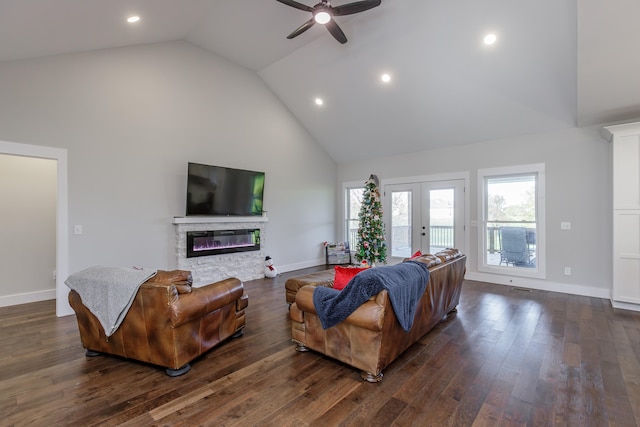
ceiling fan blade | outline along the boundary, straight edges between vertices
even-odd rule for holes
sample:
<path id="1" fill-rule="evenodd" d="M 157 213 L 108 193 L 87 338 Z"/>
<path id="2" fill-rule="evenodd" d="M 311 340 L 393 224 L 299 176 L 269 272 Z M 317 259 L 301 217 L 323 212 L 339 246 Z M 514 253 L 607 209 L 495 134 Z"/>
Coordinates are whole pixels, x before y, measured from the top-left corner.
<path id="1" fill-rule="evenodd" d="M 316 19 L 312 18 L 311 19 L 307 21 L 298 28 L 292 32 L 292 33 L 287 36 L 287 39 L 292 39 L 296 37 L 304 32 L 310 28 L 315 24 L 315 20 Z"/>
<path id="2" fill-rule="evenodd" d="M 333 7 L 332 8 L 332 12 L 334 16 L 341 16 L 353 14 L 365 11 L 371 9 L 380 5 L 382 0 L 364 0 Z"/>
<path id="3" fill-rule="evenodd" d="M 342 44 L 344 44 L 348 41 L 344 33 L 333 19 L 332 19 L 324 25 L 333 36 L 334 38 Z"/>
<path id="4" fill-rule="evenodd" d="M 293 0 L 275 0 L 277 1 L 287 5 L 303 11 L 311 12 L 314 10 L 313 7 L 308 6 L 300 3 Z"/>

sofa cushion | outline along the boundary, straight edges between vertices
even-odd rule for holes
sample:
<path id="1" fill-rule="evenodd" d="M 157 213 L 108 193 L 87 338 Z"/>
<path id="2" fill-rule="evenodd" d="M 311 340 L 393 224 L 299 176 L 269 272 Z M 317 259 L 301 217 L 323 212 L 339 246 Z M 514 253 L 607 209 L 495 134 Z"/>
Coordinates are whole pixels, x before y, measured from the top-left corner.
<path id="1" fill-rule="evenodd" d="M 335 266 L 335 272 L 333 288 L 338 290 L 342 290 L 349 282 L 355 275 L 362 271 L 368 268 L 356 267 L 349 267 Z"/>

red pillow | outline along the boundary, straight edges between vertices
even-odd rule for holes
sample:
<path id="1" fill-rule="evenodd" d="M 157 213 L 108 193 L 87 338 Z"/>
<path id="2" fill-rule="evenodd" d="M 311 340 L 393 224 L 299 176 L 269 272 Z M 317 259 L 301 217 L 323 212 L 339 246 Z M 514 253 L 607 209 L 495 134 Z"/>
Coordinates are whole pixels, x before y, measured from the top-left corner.
<path id="1" fill-rule="evenodd" d="M 411 257 L 411 259 L 416 258 L 422 256 L 422 252 L 419 250 L 415 252 Z"/>
<path id="2" fill-rule="evenodd" d="M 338 290 L 342 290 L 349 282 L 353 277 L 361 271 L 368 269 L 366 268 L 334 266 L 335 270 L 334 283 L 333 288 Z"/>

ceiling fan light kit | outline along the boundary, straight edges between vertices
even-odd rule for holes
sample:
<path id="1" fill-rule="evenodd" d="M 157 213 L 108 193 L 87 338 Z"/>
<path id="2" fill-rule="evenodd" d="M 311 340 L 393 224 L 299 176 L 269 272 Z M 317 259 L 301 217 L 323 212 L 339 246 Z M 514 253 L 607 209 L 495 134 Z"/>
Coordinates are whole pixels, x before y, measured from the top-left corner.
<path id="1" fill-rule="evenodd" d="M 282 3 L 300 10 L 312 13 L 312 18 L 307 21 L 287 36 L 288 39 L 293 39 L 313 26 L 316 22 L 325 25 L 327 29 L 337 41 L 343 44 L 347 42 L 347 38 L 334 19 L 335 16 L 341 16 L 353 14 L 368 10 L 381 5 L 381 0 L 363 0 L 345 4 L 340 6 L 331 6 L 330 0 L 324 0 L 312 7 L 293 0 L 276 0 Z"/>
<path id="2" fill-rule="evenodd" d="M 328 11 L 320 10 L 314 14 L 315 21 L 320 24 L 325 24 L 331 20 L 331 16 Z"/>

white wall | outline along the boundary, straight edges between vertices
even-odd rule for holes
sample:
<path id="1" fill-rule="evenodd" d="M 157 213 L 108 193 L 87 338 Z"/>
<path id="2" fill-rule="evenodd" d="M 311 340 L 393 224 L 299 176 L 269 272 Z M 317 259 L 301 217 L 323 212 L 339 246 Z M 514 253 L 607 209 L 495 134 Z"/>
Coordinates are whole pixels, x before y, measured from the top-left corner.
<path id="1" fill-rule="evenodd" d="M 267 252 L 281 270 L 313 265 L 323 261 L 320 243 L 335 236 L 335 211 L 336 165 L 294 118 L 256 74 L 185 42 L 170 42 L 0 64 L 0 140 L 68 149 L 69 233 L 77 223 L 83 226 L 83 235 L 69 235 L 69 273 L 75 272 L 95 264 L 175 268 L 173 216 L 184 216 L 187 161 L 266 171 L 265 206 L 269 220 L 266 233 Z"/>
<path id="2" fill-rule="evenodd" d="M 472 229 L 467 247 L 467 277 L 504 284 L 513 278 L 513 283 L 540 289 L 558 290 L 564 292 L 608 298 L 612 272 L 612 219 L 610 145 L 601 136 L 601 127 L 577 128 L 459 147 L 422 152 L 361 162 L 338 164 L 338 184 L 340 193 L 342 182 L 357 181 L 374 173 L 382 180 L 386 179 L 458 172 L 469 172 L 470 178 L 469 220 L 478 220 L 477 169 L 536 163 L 544 163 L 546 168 L 546 207 L 547 275 L 546 280 L 493 276 L 478 273 L 477 238 L 476 229 Z M 339 206 L 337 221 L 339 235 L 343 234 L 341 213 L 343 208 Z M 571 221 L 571 231 L 560 231 L 560 221 Z M 571 266 L 572 276 L 564 276 L 564 266 Z M 340 206 L 343 200 L 340 194 L 336 200 Z"/>
<path id="3" fill-rule="evenodd" d="M 33 299 L 49 299 L 55 297 L 55 281 L 53 273 L 56 268 L 56 197 L 57 191 L 56 160 L 0 154 L 0 198 L 1 202 L 0 243 L 0 305 L 9 305 L 12 302 Z"/>

